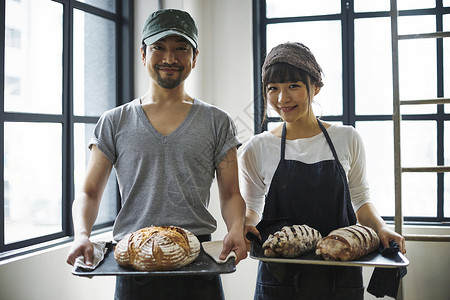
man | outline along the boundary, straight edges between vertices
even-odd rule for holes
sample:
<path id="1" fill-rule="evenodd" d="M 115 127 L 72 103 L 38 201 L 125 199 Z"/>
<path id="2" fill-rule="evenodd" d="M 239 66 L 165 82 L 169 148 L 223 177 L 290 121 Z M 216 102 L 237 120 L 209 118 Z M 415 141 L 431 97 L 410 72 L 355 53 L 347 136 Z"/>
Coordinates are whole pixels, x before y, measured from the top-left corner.
<path id="1" fill-rule="evenodd" d="M 174 225 L 182 227 L 197 235 L 200 241 L 208 240 L 216 227 L 216 221 L 207 208 L 209 203 L 211 182 L 217 176 L 221 210 L 228 232 L 224 239 L 221 259 L 225 258 L 232 249 L 237 255 L 236 263 L 247 256 L 243 233 L 245 204 L 239 192 L 236 149 L 239 144 L 233 122 L 224 111 L 189 96 L 185 91 L 184 82 L 195 67 L 198 53 L 197 36 L 197 26 L 189 14 L 183 11 L 170 9 L 156 11 L 149 16 L 143 29 L 141 53 L 142 62 L 149 76 L 149 89 L 143 96 L 119 107 L 108 111 L 101 117 L 94 131 L 94 135 L 89 144 L 91 154 L 83 187 L 73 203 L 73 215 L 75 238 L 67 259 L 68 264 L 73 264 L 77 256 L 83 256 L 87 265 L 92 264 L 92 246 L 89 237 L 98 212 L 101 196 L 113 166 L 116 172 L 122 200 L 122 207 L 115 221 L 113 232 L 114 240 L 120 240 L 126 234 L 150 225 Z M 219 276 L 209 277 L 200 276 L 184 277 L 119 277 L 116 282 L 116 299 L 140 299 L 139 295 L 156 299 L 224 299 Z"/>

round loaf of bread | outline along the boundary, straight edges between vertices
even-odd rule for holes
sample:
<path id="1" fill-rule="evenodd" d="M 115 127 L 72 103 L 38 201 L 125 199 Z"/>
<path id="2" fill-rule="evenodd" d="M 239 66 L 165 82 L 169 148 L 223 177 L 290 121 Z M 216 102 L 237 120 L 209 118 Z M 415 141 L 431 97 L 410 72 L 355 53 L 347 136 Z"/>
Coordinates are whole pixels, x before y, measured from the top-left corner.
<path id="1" fill-rule="evenodd" d="M 200 243 L 196 236 L 187 230 L 174 226 L 151 226 L 139 230 L 127 235 L 117 243 L 114 252 L 115 259 L 120 266 L 133 268 L 140 271 L 172 270 L 187 265 L 192 262 L 198 257 L 200 250 Z"/>
<path id="2" fill-rule="evenodd" d="M 322 256 L 325 260 L 344 261 L 355 260 L 377 250 L 380 242 L 379 238 L 375 231 L 369 227 L 360 225 L 359 224 L 333 230 L 329 235 L 318 242 L 316 250 L 316 254 Z"/>

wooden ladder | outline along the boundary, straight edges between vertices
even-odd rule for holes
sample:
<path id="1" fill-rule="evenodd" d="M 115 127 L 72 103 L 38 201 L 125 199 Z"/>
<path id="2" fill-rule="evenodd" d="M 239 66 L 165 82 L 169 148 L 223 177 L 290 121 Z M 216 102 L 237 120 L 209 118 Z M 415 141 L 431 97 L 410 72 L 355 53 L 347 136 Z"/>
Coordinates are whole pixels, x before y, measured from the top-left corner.
<path id="1" fill-rule="evenodd" d="M 395 231 L 404 236 L 407 241 L 422 241 L 445 242 L 450 242 L 450 235 L 423 235 L 403 234 L 402 190 L 402 173 L 407 172 L 432 172 L 437 173 L 446 172 L 450 172 L 450 166 L 446 166 L 412 167 L 402 167 L 401 162 L 401 148 L 400 129 L 402 117 L 400 111 L 400 107 L 404 105 L 409 105 L 450 104 L 450 98 L 421 99 L 413 100 L 400 100 L 399 91 L 399 59 L 398 46 L 399 40 L 434 38 L 434 39 L 450 37 L 450 32 L 438 32 L 418 34 L 398 35 L 398 17 L 397 0 L 391 0 L 390 5 L 392 53 L 393 89 L 393 112 L 394 134 L 395 194 Z M 403 289 L 401 285 L 399 291 L 397 299 L 403 300 Z"/>

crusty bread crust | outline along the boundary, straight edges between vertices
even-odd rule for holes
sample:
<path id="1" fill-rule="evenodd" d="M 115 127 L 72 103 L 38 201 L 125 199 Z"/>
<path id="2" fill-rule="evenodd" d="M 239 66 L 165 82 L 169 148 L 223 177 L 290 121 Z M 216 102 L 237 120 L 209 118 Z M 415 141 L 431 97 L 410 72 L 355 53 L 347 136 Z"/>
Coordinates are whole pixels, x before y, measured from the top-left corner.
<path id="1" fill-rule="evenodd" d="M 270 235 L 263 245 L 264 255 L 268 257 L 294 257 L 299 256 L 315 249 L 317 243 L 322 237 L 320 232 L 306 225 L 294 225 L 290 226 L 285 226 L 280 230 Z"/>
<path id="2" fill-rule="evenodd" d="M 342 228 L 337 229 L 329 233 L 329 235 L 317 243 L 316 254 L 321 256 L 326 260 L 345 261 L 357 259 L 377 250 L 380 242 L 379 238 L 374 230 L 368 227 L 357 224 Z"/>
<path id="3" fill-rule="evenodd" d="M 197 238 L 190 232 L 182 228 L 174 226 L 150 226 L 139 230 L 125 236 L 115 247 L 114 256 L 117 262 L 120 266 L 133 268 L 140 271 L 172 270 L 186 265 L 192 262 L 198 257 L 200 250 L 200 244 Z"/>

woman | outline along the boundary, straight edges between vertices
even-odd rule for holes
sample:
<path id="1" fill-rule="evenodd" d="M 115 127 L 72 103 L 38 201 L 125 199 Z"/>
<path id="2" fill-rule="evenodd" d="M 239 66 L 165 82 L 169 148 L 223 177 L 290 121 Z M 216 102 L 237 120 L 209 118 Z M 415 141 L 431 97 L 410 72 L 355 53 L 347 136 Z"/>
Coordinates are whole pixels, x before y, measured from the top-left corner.
<path id="1" fill-rule="evenodd" d="M 255 227 L 261 219 L 265 221 L 284 219 L 291 224 L 306 224 L 320 231 L 323 236 L 335 229 L 358 223 L 374 228 L 386 248 L 393 239 L 399 244 L 401 252 L 405 253 L 405 239 L 390 229 L 379 215 L 369 199 L 369 190 L 365 172 L 365 154 L 361 138 L 353 127 L 330 124 L 318 120 L 314 114 L 311 106 L 314 96 L 318 94 L 322 86 L 322 71 L 314 56 L 306 46 L 300 43 L 284 43 L 273 48 L 267 56 L 262 69 L 263 93 L 267 109 L 268 102 L 285 122 L 269 132 L 264 132 L 251 138 L 240 151 L 240 159 L 242 194 L 247 204 L 246 223 L 248 230 L 258 234 Z M 260 261 L 254 299 L 363 299 L 364 290 L 361 267 L 341 267 L 288 264 L 268 264 Z"/>

